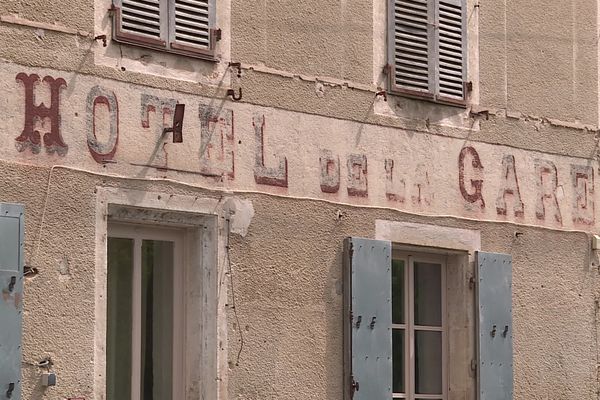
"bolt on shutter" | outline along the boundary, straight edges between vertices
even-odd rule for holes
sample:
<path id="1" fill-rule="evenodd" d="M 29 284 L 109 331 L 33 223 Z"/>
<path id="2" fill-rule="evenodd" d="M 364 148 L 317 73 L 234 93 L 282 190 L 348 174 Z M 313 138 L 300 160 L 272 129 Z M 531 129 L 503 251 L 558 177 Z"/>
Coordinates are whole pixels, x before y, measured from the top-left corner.
<path id="1" fill-rule="evenodd" d="M 438 26 L 437 39 L 437 49 L 438 93 L 440 96 L 460 99 L 464 98 L 465 65 L 466 43 L 464 9 L 463 0 L 439 0 L 437 8 L 437 22 Z"/>
<path id="2" fill-rule="evenodd" d="M 478 382 L 479 400 L 511 400 L 513 391 L 512 330 L 512 260 L 510 255 L 490 253 L 477 252 L 476 257 L 477 286 L 478 330 Z"/>
<path id="3" fill-rule="evenodd" d="M 390 57 L 393 62 L 393 83 L 397 88 L 426 93 L 434 91 L 432 86 L 434 66 L 432 62 L 433 42 L 432 37 L 433 33 L 431 21 L 433 14 L 433 9 L 429 0 L 392 0 L 391 5 L 393 9 L 390 16 L 390 26 L 393 30 L 389 36 L 393 42 L 390 51 Z"/>
<path id="4" fill-rule="evenodd" d="M 344 243 L 344 370 L 345 382 L 344 399 L 349 400 L 390 400 L 392 395 L 391 282 L 391 242 L 357 238 L 347 238 Z"/>
<path id="5" fill-rule="evenodd" d="M 212 0 L 174 0 L 170 2 L 171 24 L 170 34 L 172 43 L 209 50 L 211 47 L 211 40 L 212 12 L 213 4 Z"/>
<path id="6" fill-rule="evenodd" d="M 23 270 L 24 222 L 23 218 L 24 207 L 20 205 L 0 203 L 0 338 L 0 399 L 20 400 L 21 396 L 21 354 L 23 291 Z"/>
<path id="7" fill-rule="evenodd" d="M 166 22 L 166 9 L 160 4 L 160 0 L 120 0 L 120 27 L 123 32 L 141 36 L 143 38 L 154 39 L 159 40 L 164 39 L 164 31 L 163 26 Z"/>

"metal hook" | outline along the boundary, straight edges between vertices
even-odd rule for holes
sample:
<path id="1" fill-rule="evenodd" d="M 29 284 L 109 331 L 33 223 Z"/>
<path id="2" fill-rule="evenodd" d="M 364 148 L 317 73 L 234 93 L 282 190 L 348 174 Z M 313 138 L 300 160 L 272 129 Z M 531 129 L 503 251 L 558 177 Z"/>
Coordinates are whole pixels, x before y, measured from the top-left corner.
<path id="1" fill-rule="evenodd" d="M 13 276 L 10 278 L 10 282 L 8 286 L 8 291 L 11 292 L 13 291 L 16 284 L 16 278 L 17 277 Z"/>
<path id="2" fill-rule="evenodd" d="M 242 89 L 240 86 L 239 91 L 239 95 L 236 96 L 235 90 L 233 89 L 228 89 L 226 93 L 226 96 L 230 96 L 234 101 L 238 101 L 242 99 Z"/>

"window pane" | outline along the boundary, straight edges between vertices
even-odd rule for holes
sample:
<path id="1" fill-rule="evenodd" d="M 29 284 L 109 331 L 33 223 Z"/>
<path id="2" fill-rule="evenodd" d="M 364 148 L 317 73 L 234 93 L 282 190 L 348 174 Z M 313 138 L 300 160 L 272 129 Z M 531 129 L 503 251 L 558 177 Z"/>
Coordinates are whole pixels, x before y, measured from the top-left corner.
<path id="1" fill-rule="evenodd" d="M 437 264 L 418 262 L 414 262 L 414 301 L 415 325 L 437 326 L 441 326 L 442 322 L 442 304 L 441 281 L 441 265 Z"/>
<path id="2" fill-rule="evenodd" d="M 442 394 L 442 333 L 435 331 L 415 331 L 415 392 L 418 394 Z"/>
<path id="3" fill-rule="evenodd" d="M 405 308 L 405 265 L 404 260 L 393 260 L 392 263 L 392 323 L 399 324 L 405 324 L 405 318 L 404 314 Z"/>
<path id="4" fill-rule="evenodd" d="M 141 392 L 143 400 L 172 400 L 173 330 L 173 242 L 143 240 L 142 246 L 141 323 L 141 357 Z"/>
<path id="5" fill-rule="evenodd" d="M 106 386 L 107 400 L 131 400 L 132 336 L 132 293 L 133 271 L 133 239 L 109 238 L 108 243 L 107 300 L 107 320 L 106 355 L 107 359 Z"/>
<path id="6" fill-rule="evenodd" d="M 393 356 L 392 360 L 393 364 L 393 393 L 405 393 L 405 331 L 393 329 L 392 332 L 392 348 Z"/>

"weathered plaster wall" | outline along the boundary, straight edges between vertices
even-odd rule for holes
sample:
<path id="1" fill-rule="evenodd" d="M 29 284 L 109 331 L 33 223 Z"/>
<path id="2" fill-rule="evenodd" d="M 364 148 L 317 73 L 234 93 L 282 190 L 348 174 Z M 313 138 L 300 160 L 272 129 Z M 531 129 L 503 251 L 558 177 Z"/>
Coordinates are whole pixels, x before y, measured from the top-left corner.
<path id="1" fill-rule="evenodd" d="M 381 1 L 231 1 L 231 13 L 219 16 L 230 32 L 218 65 L 157 55 L 150 63 L 144 51 L 125 46 L 124 57 L 113 42 L 106 50 L 93 36 L 111 33 L 104 0 L 71 2 L 38 0 L 0 2 L 0 114 L 1 171 L 0 200 L 26 204 L 27 265 L 39 268 L 39 275 L 26 279 L 24 341 L 24 399 L 93 398 L 94 370 L 95 188 L 102 185 L 219 198 L 223 194 L 167 182 L 119 179 L 55 168 L 48 185 L 49 166 L 65 164 L 94 171 L 157 178 L 166 176 L 215 189 L 257 190 L 270 193 L 242 195 L 253 203 L 255 215 L 245 237 L 232 234 L 231 255 L 237 314 L 228 309 L 228 342 L 222 345 L 229 357 L 228 384 L 230 399 L 340 399 L 342 391 L 341 241 L 347 235 L 374 237 L 377 218 L 481 230 L 482 250 L 511 253 L 514 263 L 515 399 L 567 398 L 592 399 L 598 391 L 597 303 L 600 296 L 597 264 L 590 253 L 587 233 L 563 231 L 572 228 L 596 233 L 597 191 L 598 85 L 597 4 L 591 0 L 469 3 L 469 23 L 479 20 L 479 56 L 470 61 L 479 67 L 479 103 L 464 109 L 390 97 L 388 104 L 374 94 L 382 82 L 373 9 L 381 11 Z M 66 88 L 61 89 L 60 132 L 70 149 L 63 155 L 18 151 L 14 144 L 25 124 L 24 84 L 15 80 L 19 72 L 65 79 Z M 201 141 L 200 102 L 233 110 L 235 131 L 236 181 L 195 174 L 204 166 L 197 154 Z M 165 116 L 151 111 L 145 123 L 142 99 L 149 95 L 187 103 L 183 148 L 167 144 L 171 165 L 192 173 L 168 172 L 131 165 L 149 160 Z M 275 169 L 284 156 L 288 161 L 288 187 L 255 181 L 257 135 L 252 123 L 257 114 L 266 115 L 264 165 Z M 513 199 L 508 204 L 507 224 L 497 207 L 498 192 L 507 181 L 504 156 L 513 154 L 525 204 L 523 217 L 516 216 Z M 562 220 L 559 225 L 554 210 L 538 218 L 536 180 L 544 174 L 542 192 L 552 184 L 552 172 L 536 170 L 536 159 L 550 159 L 557 167 L 557 191 Z M 89 131 L 87 97 L 107 97 L 112 91 L 119 100 L 119 151 L 110 158 L 110 112 L 102 101 L 97 108 L 98 131 Z M 348 194 L 348 156 L 363 153 L 368 159 L 369 192 L 367 198 Z M 385 161 L 389 157 L 402 166 L 407 190 L 404 204 L 387 197 Z M 340 192 L 322 192 L 321 149 L 340 157 Z M 426 206 L 412 203 L 415 189 L 419 200 L 422 186 L 413 184 L 419 162 L 427 162 L 437 204 Z M 467 197 L 477 193 L 472 181 L 483 180 L 484 210 L 478 197 L 471 203 L 461 191 L 459 153 L 469 147 L 477 150 L 483 169 L 478 167 L 471 152 L 462 163 Z M 43 392 L 38 369 L 30 364 L 50 355 L 59 385 Z M 225 90 L 231 86 L 245 90 L 242 104 L 225 101 Z M 47 85 L 35 86 L 36 103 L 51 104 Z M 228 61 L 242 62 L 241 79 L 226 73 Z M 594 218 L 592 225 L 576 217 L 584 207 Z M 229 158 L 217 159 L 209 166 L 228 167 Z M 322 201 L 285 198 L 278 195 L 319 197 Z M 44 133 L 50 130 L 48 122 L 34 125 Z M 103 147 L 87 144 L 93 135 Z M 523 224 L 550 225 L 555 231 Z M 489 108 L 491 115 L 469 115 Z M 326 180 L 325 188 L 335 187 L 335 180 Z M 245 343 L 238 358 L 241 333 Z M 409 212 L 428 213 L 432 216 L 416 216 Z M 449 212 L 456 217 L 435 217 Z M 107 90 L 92 92 L 95 85 Z"/>
<path id="2" fill-rule="evenodd" d="M 228 375 L 230 399 L 323 399 L 342 398 L 342 350 L 341 243 L 345 236 L 375 237 L 375 219 L 433 224 L 481 231 L 483 250 L 513 254 L 515 399 L 558 397 L 594 398 L 596 387 L 597 340 L 595 322 L 598 270 L 592 263 L 588 235 L 498 223 L 484 223 L 447 218 L 425 218 L 390 210 L 368 209 L 316 201 L 288 199 L 266 195 L 239 195 L 253 203 L 255 214 L 246 236 L 232 235 L 230 245 L 234 287 L 237 318 L 230 306 L 227 312 L 229 322 Z M 59 385 L 42 393 L 37 366 L 24 365 L 24 399 L 61 399 L 80 396 L 92 400 L 94 361 L 94 302 L 103 300 L 94 298 L 95 253 L 94 249 L 95 191 L 97 186 L 124 187 L 147 191 L 218 198 L 220 194 L 169 183 L 122 180 L 55 168 L 48 186 L 48 169 L 2 163 L 0 168 L 5 179 L 0 201 L 25 203 L 26 207 L 26 263 L 39 269 L 39 275 L 27 279 L 25 289 L 24 361 L 30 364 L 50 355 Z M 45 201 L 47 205 L 39 241 L 38 234 Z M 244 338 L 244 345 L 238 358 L 240 330 Z"/>

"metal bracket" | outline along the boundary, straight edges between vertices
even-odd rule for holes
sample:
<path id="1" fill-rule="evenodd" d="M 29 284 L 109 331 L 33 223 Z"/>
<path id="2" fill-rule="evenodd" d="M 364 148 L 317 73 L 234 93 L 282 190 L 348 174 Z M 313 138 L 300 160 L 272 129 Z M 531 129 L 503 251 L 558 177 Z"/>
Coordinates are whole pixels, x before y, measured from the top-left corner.
<path id="1" fill-rule="evenodd" d="M 16 284 L 16 276 L 12 276 L 10 279 L 10 282 L 8 286 L 8 291 L 11 292 L 13 291 Z"/>
<path id="2" fill-rule="evenodd" d="M 10 384 L 9 382 L 9 387 L 7 391 L 6 392 L 6 397 L 10 399 L 11 397 L 12 399 L 12 394 L 15 388 L 15 383 L 11 382 Z"/>
<path id="3" fill-rule="evenodd" d="M 228 89 L 226 93 L 226 96 L 231 97 L 233 101 L 238 101 L 242 99 L 242 89 L 240 86 L 239 91 L 239 95 L 236 95 L 235 90 L 233 89 Z"/>

